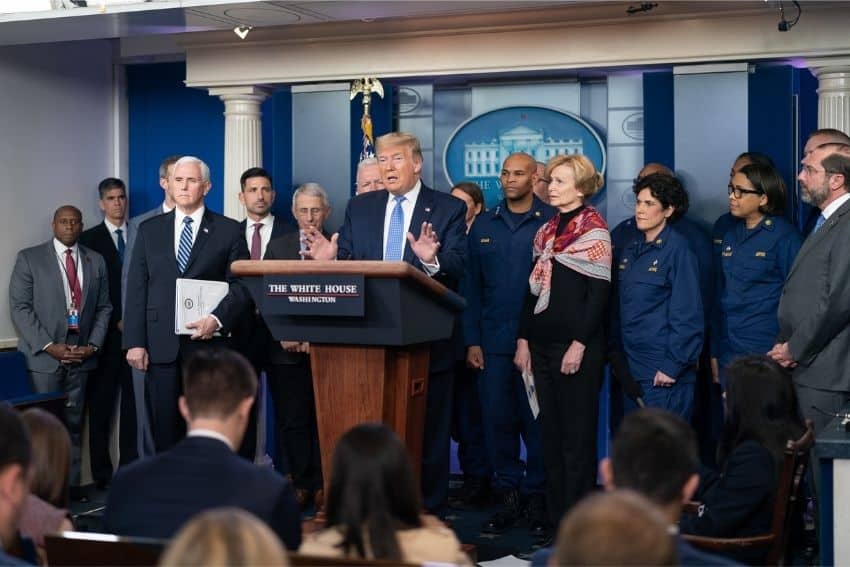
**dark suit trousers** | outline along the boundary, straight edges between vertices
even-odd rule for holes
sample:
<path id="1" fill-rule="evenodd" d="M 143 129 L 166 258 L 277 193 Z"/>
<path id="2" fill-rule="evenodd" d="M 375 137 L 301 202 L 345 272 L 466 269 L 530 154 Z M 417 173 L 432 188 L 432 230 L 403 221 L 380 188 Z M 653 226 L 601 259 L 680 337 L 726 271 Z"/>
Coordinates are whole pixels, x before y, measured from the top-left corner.
<path id="1" fill-rule="evenodd" d="M 169 449 L 185 436 L 186 425 L 178 410 L 178 399 L 182 392 L 182 366 L 193 353 L 203 349 L 228 347 L 227 339 L 217 337 L 206 341 L 194 341 L 185 336 L 181 336 L 177 360 L 171 363 L 161 364 L 149 364 L 146 380 L 146 394 L 151 428 L 156 452 L 159 453 Z"/>
<path id="2" fill-rule="evenodd" d="M 539 419 L 542 426 L 542 439 L 547 487 L 547 508 L 552 525 L 559 525 L 561 518 L 581 499 L 596 487 L 598 412 L 599 395 L 604 373 L 604 350 L 600 345 L 588 344 L 579 371 L 571 376 L 560 372 L 562 360 L 568 345 L 560 344 L 536 344 L 532 342 L 530 346 L 535 383 L 540 409 Z"/>
<path id="3" fill-rule="evenodd" d="M 321 457 L 319 447 L 313 386 L 309 358 L 305 355 L 299 357 L 299 362 L 291 364 L 269 364 L 268 383 L 274 405 L 278 451 L 288 465 L 288 470 L 294 486 L 301 489 L 316 490 L 322 487 Z"/>
<path id="4" fill-rule="evenodd" d="M 113 468 L 109 453 L 109 438 L 118 392 L 121 391 L 121 403 L 119 427 L 119 442 L 120 464 L 125 465 L 137 459 L 135 403 L 131 373 L 121 346 L 122 337 L 120 332 L 113 328 L 109 333 L 98 357 L 98 367 L 90 373 L 87 385 L 86 401 L 89 413 L 89 432 L 90 456 L 92 475 L 95 481 L 107 482 L 111 479 Z"/>
<path id="5" fill-rule="evenodd" d="M 424 507 L 430 512 L 439 515 L 443 514 L 447 505 L 450 468 L 450 443 L 452 412 L 453 382 L 453 369 L 450 367 L 444 370 L 429 371 L 423 441 L 421 479 Z"/>

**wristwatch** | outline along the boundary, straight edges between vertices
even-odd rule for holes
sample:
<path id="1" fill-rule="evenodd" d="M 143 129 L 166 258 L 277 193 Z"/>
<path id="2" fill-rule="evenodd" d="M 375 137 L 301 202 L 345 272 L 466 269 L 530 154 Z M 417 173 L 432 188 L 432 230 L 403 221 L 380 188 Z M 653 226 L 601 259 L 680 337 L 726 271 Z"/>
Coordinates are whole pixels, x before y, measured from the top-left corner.
<path id="1" fill-rule="evenodd" d="M 92 350 L 93 353 L 97 353 L 99 350 L 101 348 L 96 345 L 95 344 L 89 343 L 89 345 L 88 345 Z"/>

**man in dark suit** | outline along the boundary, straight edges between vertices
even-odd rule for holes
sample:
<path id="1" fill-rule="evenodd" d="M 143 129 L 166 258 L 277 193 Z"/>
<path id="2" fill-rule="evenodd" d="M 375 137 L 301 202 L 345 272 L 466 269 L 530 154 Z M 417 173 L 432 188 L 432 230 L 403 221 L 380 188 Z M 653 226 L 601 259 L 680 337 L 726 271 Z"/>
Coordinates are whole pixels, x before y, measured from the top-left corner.
<path id="1" fill-rule="evenodd" d="M 268 351 L 270 355 L 269 383 L 275 410 L 279 453 L 286 462 L 296 490 L 296 498 L 303 507 L 312 499 L 323 500 L 315 494 L 322 489 L 322 478 L 313 386 L 308 343 L 296 340 L 272 341 Z M 292 212 L 298 223 L 299 231 L 289 233 L 270 242 L 264 259 L 291 260 L 304 259 L 301 254 L 302 249 L 301 232 L 314 229 L 322 232 L 325 237 L 329 236 L 324 230 L 324 223 L 332 211 L 325 190 L 317 183 L 307 183 L 298 187 L 293 195 Z"/>
<path id="2" fill-rule="evenodd" d="M 91 472 L 98 489 L 104 489 L 111 480 L 113 468 L 109 453 L 109 440 L 116 399 L 120 389 L 119 454 L 120 464 L 125 465 L 137 458 L 135 403 L 130 369 L 122 350 L 122 264 L 126 256 L 127 221 L 127 196 L 124 182 L 116 178 L 106 178 L 99 183 L 99 205 L 104 214 L 104 221 L 80 234 L 80 243 L 99 253 L 105 260 L 109 282 L 109 294 L 112 311 L 105 342 L 99 355 L 98 366 L 89 376 L 86 397 L 89 414 L 89 435 Z"/>
<path id="3" fill-rule="evenodd" d="M 850 256 L 845 251 L 850 235 L 850 145 L 829 143 L 816 148 L 804 157 L 799 177 L 803 200 L 820 209 L 821 213 L 811 234 L 806 238 L 787 277 L 778 309 L 780 331 L 777 344 L 768 354 L 783 366 L 793 369 L 793 378 L 803 416 L 814 421 L 816 433 L 822 430 L 832 418 L 822 412 L 841 412 L 850 399 L 850 375 L 846 370 L 850 363 Z"/>
<path id="4" fill-rule="evenodd" d="M 208 167 L 198 158 L 187 155 L 176 162 L 172 173 L 176 208 L 170 213 L 154 217 L 139 226 L 128 276 L 124 326 L 124 341 L 130 366 L 147 372 L 146 382 L 154 441 L 157 452 L 170 448 L 182 437 L 183 428 L 176 404 L 181 390 L 180 367 L 190 353 L 208 344 L 223 343 L 225 338 L 212 338 L 215 333 L 226 337 L 247 301 L 246 292 L 230 270 L 232 261 L 248 258 L 248 252 L 237 222 L 207 210 L 203 200 L 210 187 Z M 192 336 L 175 334 L 175 281 L 179 278 L 202 280 L 227 281 L 230 286 L 228 293 L 208 315 L 186 325 L 193 332 Z"/>
<path id="5" fill-rule="evenodd" d="M 105 262 L 100 255 L 78 243 L 83 224 L 81 212 L 75 207 L 67 205 L 57 208 L 52 223 L 54 238 L 43 244 L 20 251 L 11 275 L 9 290 L 11 318 L 18 332 L 18 350 L 24 353 L 36 392 L 63 390 L 68 396 L 65 409 L 65 419 L 73 444 L 71 486 L 79 486 L 81 434 L 85 387 L 89 372 L 95 368 L 97 360 L 96 354 L 104 344 L 112 309 L 109 299 L 108 277 Z"/>
<path id="6" fill-rule="evenodd" d="M 245 206 L 247 218 L 240 223 L 240 229 L 245 239 L 252 260 L 263 259 L 268 245 L 271 240 L 294 230 L 292 226 L 270 213 L 276 195 L 270 174 L 264 168 L 254 167 L 247 170 L 241 174 L 239 200 Z M 252 364 L 258 376 L 267 368 L 271 335 L 253 303 L 241 315 L 233 330 L 233 347 L 247 357 Z M 257 444 L 257 410 L 256 405 L 252 409 L 247 431 L 239 452 L 243 457 L 254 461 Z"/>
<path id="7" fill-rule="evenodd" d="M 465 216 L 466 204 L 449 194 L 427 188 L 420 179 L 423 162 L 419 141 L 410 134 L 395 132 L 379 137 L 376 141 L 376 153 L 386 190 L 373 191 L 356 196 L 349 201 L 343 226 L 328 242 L 315 228 L 306 232 L 305 239 L 311 255 L 317 259 L 329 259 L 406 261 L 451 288 L 456 289 L 463 272 L 467 250 Z M 447 499 L 449 470 L 449 449 L 451 416 L 453 349 L 449 340 L 432 344 L 423 449 L 422 480 L 425 507 L 432 512 L 443 513 Z"/>
<path id="8" fill-rule="evenodd" d="M 200 350 L 186 360 L 182 395 L 179 400 L 180 411 L 188 426 L 188 435 L 173 448 L 156 456 L 138 461 L 118 471 L 107 499 L 103 522 L 105 531 L 121 535 L 170 539 L 183 524 L 200 512 L 210 508 L 233 506 L 247 510 L 268 524 L 291 551 L 297 549 L 301 540 L 301 521 L 289 482 L 270 469 L 258 467 L 235 454 L 245 432 L 249 413 L 257 387 L 257 379 L 248 361 L 236 352 L 224 348 Z"/>
<path id="9" fill-rule="evenodd" d="M 182 156 L 172 155 L 165 158 L 160 164 L 158 171 L 160 187 L 164 190 L 163 202 L 156 207 L 128 220 L 127 241 L 124 261 L 122 265 L 122 297 L 126 297 L 126 284 L 138 227 L 145 221 L 152 217 L 171 212 L 174 208 L 173 189 L 169 184 L 176 161 Z M 131 366 L 131 372 L 136 411 L 137 445 L 137 452 L 139 457 L 151 456 L 155 451 L 147 409 L 145 381 L 145 372 Z"/>

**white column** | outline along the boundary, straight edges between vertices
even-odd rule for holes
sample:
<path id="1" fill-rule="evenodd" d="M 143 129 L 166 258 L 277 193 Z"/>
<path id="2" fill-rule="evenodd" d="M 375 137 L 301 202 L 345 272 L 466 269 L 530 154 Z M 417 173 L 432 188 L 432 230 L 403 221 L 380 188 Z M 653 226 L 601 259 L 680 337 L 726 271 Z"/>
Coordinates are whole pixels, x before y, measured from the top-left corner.
<path id="1" fill-rule="evenodd" d="M 834 128 L 846 133 L 850 133 L 850 57 L 816 59 L 807 61 L 808 67 L 818 79 L 819 85 L 817 91 L 819 96 L 818 105 L 818 128 Z"/>
<path id="2" fill-rule="evenodd" d="M 238 198 L 240 190 L 239 177 L 248 168 L 262 166 L 262 126 L 260 105 L 269 94 L 268 90 L 253 86 L 238 86 L 236 87 L 219 87 L 209 89 L 209 94 L 221 98 L 225 106 L 224 191 L 224 215 L 240 221 L 246 217 L 246 213 Z"/>

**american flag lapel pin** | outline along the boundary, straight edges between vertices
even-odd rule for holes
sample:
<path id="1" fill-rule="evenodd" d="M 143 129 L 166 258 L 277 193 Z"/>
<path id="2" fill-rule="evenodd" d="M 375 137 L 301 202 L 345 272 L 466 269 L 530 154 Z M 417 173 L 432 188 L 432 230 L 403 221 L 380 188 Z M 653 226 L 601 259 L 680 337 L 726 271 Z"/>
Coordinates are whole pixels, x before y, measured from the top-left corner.
<path id="1" fill-rule="evenodd" d="M 208 233 L 209 232 L 208 228 L 204 227 L 203 230 L 204 233 Z"/>

